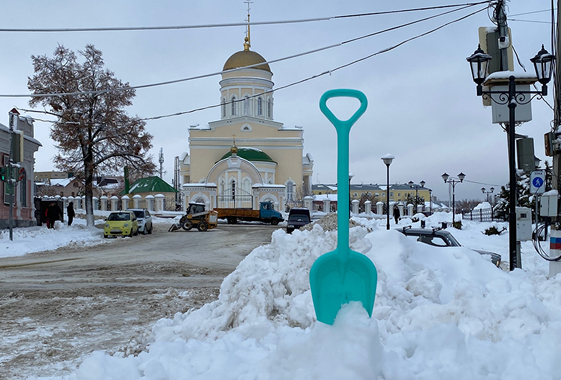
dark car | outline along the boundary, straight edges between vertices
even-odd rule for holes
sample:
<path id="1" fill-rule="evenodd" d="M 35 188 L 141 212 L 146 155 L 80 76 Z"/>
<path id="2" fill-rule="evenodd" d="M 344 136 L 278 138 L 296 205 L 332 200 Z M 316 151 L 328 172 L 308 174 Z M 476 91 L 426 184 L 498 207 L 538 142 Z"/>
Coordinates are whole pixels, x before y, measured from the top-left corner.
<path id="1" fill-rule="evenodd" d="M 461 245 L 449 231 L 437 228 L 413 228 L 409 226 L 401 228 L 397 230 L 405 235 L 417 237 L 417 241 L 427 244 L 439 247 L 460 247 Z M 501 261 L 501 257 L 499 254 L 487 251 L 477 250 L 473 250 L 480 254 L 486 256 L 499 268 Z"/>
<path id="2" fill-rule="evenodd" d="M 305 208 L 293 208 L 289 210 L 289 215 L 287 221 L 287 233 L 291 233 L 294 230 L 306 225 L 307 224 L 311 223 L 310 213 L 309 209 Z"/>

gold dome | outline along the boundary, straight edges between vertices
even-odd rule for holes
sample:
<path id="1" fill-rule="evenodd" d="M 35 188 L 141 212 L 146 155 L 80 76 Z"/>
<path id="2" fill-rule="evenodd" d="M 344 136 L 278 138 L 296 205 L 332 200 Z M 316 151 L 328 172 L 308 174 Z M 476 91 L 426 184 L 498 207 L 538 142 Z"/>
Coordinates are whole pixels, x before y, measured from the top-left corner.
<path id="1" fill-rule="evenodd" d="M 230 56 L 224 65 L 223 70 L 224 71 L 232 69 L 244 67 L 264 62 L 266 61 L 261 55 L 255 52 L 248 50 L 243 50 L 237 52 Z M 264 64 L 252 67 L 252 68 L 267 71 L 273 74 L 268 64 L 264 63 Z"/>

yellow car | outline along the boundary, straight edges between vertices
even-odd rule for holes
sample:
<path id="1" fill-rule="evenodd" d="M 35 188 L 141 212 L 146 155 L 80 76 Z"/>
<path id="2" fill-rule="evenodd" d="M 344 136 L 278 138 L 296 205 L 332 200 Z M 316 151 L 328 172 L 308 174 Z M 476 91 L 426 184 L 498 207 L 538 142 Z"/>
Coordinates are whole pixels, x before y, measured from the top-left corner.
<path id="1" fill-rule="evenodd" d="M 115 212 L 111 212 L 105 221 L 104 230 L 104 238 L 107 238 L 109 236 L 129 236 L 138 235 L 138 222 L 135 213 L 131 211 L 117 211 Z"/>

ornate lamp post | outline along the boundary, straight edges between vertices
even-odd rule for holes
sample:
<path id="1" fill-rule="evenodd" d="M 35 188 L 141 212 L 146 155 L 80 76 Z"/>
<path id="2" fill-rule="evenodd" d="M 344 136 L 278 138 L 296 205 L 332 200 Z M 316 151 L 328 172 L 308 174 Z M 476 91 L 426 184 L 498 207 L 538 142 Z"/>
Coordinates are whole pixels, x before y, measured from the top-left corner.
<path id="1" fill-rule="evenodd" d="M 488 71 L 489 63 L 492 57 L 486 53 L 479 47 L 467 60 L 470 64 L 473 79 L 477 86 L 477 95 L 489 98 L 497 104 L 508 105 L 509 111 L 508 134 L 509 178 L 510 197 L 509 198 L 509 249 L 510 269 L 521 268 L 521 264 L 518 259 L 517 254 L 516 241 L 516 213 L 515 209 L 516 203 L 517 186 L 515 157 L 515 125 L 516 119 L 515 114 L 517 105 L 521 105 L 529 103 L 532 99 L 532 95 L 547 96 L 547 84 L 551 79 L 553 63 L 555 59 L 553 55 L 547 52 L 542 45 L 542 48 L 531 61 L 534 65 L 537 78 L 542 85 L 541 91 L 516 91 L 515 75 L 509 75 L 508 91 L 483 91 L 482 85 L 485 81 L 488 75 Z M 496 97 L 488 96 L 496 93 Z"/>
<path id="2" fill-rule="evenodd" d="M 494 187 L 491 187 L 489 191 L 485 191 L 487 190 L 483 187 L 481 190 L 482 190 L 482 193 L 486 194 L 486 199 L 488 203 L 489 201 L 489 194 L 492 194 L 494 191 Z"/>
<path id="3" fill-rule="evenodd" d="M 428 189 L 429 193 L 429 198 L 430 202 L 429 209 L 429 214 L 432 215 L 432 189 Z"/>
<path id="4" fill-rule="evenodd" d="M 410 187 L 411 188 L 415 187 L 415 213 L 417 212 L 418 204 L 418 193 L 419 185 L 415 184 L 414 183 L 413 181 L 409 181 L 408 184 Z M 421 186 L 419 187 L 424 188 L 425 183 L 425 181 L 421 181 L 420 184 Z"/>
<path id="5" fill-rule="evenodd" d="M 452 221 L 454 226 L 455 220 L 455 185 L 458 183 L 464 182 L 463 181 L 466 175 L 461 172 L 458 174 L 457 178 L 450 178 L 450 176 L 446 173 L 445 173 L 441 176 L 443 179 L 445 183 L 453 184 L 452 185 L 452 191 L 453 197 L 452 201 L 453 211 L 453 219 Z"/>
<path id="6" fill-rule="evenodd" d="M 352 205 L 351 188 L 351 180 L 354 176 L 353 174 L 349 172 L 349 219 L 352 215 Z"/>
<path id="7" fill-rule="evenodd" d="M 391 164 L 395 157 L 389 153 L 387 154 L 381 158 L 386 166 L 387 168 L 387 179 L 386 196 L 386 200 L 387 222 L 387 230 L 391 229 L 390 228 L 390 213 L 389 192 L 389 188 L 390 184 L 389 179 L 389 169 Z"/>

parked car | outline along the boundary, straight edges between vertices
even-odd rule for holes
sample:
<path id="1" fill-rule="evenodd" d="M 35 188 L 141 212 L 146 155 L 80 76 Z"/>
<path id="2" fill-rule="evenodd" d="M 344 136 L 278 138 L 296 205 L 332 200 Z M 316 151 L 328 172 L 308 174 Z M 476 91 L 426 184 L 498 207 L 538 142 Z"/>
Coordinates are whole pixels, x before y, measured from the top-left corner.
<path id="1" fill-rule="evenodd" d="M 153 230 L 153 226 L 152 217 L 150 213 L 147 209 L 129 209 L 126 211 L 132 211 L 135 213 L 138 223 L 138 229 L 140 233 L 145 234 L 151 234 Z"/>
<path id="2" fill-rule="evenodd" d="M 303 226 L 307 224 L 311 223 L 310 211 L 306 208 L 292 208 L 289 212 L 287 223 L 287 233 L 292 233 L 293 229 L 298 229 Z"/>
<path id="3" fill-rule="evenodd" d="M 105 221 L 104 230 L 104 238 L 111 236 L 129 236 L 138 235 L 138 224 L 136 216 L 134 212 L 126 210 L 128 211 L 121 211 L 111 212 Z"/>
<path id="4" fill-rule="evenodd" d="M 401 228 L 397 230 L 407 236 L 417 237 L 417 241 L 434 246 L 441 247 L 460 247 L 461 245 L 449 231 L 437 228 L 412 228 L 408 226 Z M 501 255 L 492 252 L 480 250 L 473 250 L 480 254 L 486 256 L 499 268 L 501 261 Z"/>

